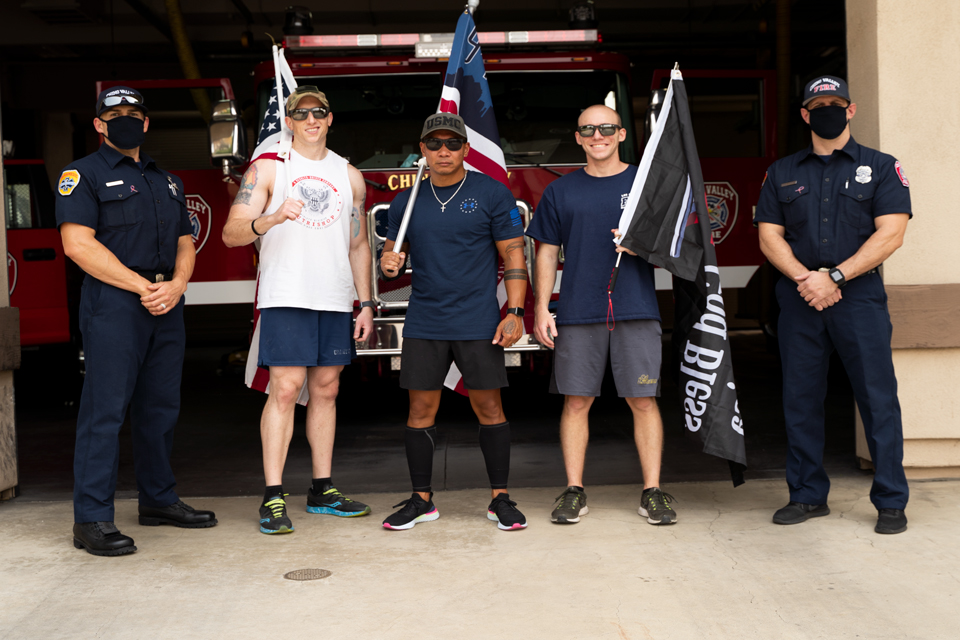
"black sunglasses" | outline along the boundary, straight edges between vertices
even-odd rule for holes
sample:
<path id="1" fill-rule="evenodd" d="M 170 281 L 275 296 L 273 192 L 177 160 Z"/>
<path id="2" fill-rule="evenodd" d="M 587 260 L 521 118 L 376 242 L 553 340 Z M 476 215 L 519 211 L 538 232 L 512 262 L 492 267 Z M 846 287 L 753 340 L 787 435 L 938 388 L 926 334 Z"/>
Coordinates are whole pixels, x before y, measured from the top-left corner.
<path id="1" fill-rule="evenodd" d="M 316 119 L 324 119 L 329 113 L 329 108 L 321 106 L 308 109 L 306 108 L 300 108 L 290 111 L 288 115 L 295 121 L 302 121 L 307 119 L 308 114 L 312 113 Z"/>
<path id="2" fill-rule="evenodd" d="M 436 151 L 440 150 L 442 146 L 446 146 L 451 151 L 459 151 L 462 147 L 466 140 L 458 138 L 441 139 L 433 138 L 427 138 L 422 141 L 427 149 L 431 151 Z"/>
<path id="3" fill-rule="evenodd" d="M 617 133 L 622 127 L 616 124 L 602 124 L 600 125 L 584 125 L 577 128 L 578 133 L 583 137 L 592 137 L 597 129 L 599 129 L 602 136 L 611 136 Z"/>

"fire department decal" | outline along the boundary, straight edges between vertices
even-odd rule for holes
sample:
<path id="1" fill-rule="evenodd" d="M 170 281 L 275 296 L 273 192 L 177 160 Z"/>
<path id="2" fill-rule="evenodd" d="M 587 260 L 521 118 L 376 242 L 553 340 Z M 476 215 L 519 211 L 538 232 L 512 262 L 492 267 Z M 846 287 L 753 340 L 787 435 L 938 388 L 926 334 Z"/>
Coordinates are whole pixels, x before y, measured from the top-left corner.
<path id="1" fill-rule="evenodd" d="M 739 195 L 729 182 L 706 182 L 705 187 L 712 238 L 715 245 L 719 245 L 729 234 L 735 225 L 738 213 Z"/>
<path id="2" fill-rule="evenodd" d="M 62 173 L 58 185 L 58 192 L 64 196 L 69 196 L 80 181 L 81 177 L 78 170 L 67 170 Z"/>
<path id="3" fill-rule="evenodd" d="M 343 196 L 330 181 L 314 176 L 301 176 L 292 182 L 291 197 L 299 198 L 304 204 L 300 214 L 295 221 L 308 228 L 321 229 L 328 227 L 339 219 L 343 210 Z"/>
<path id="4" fill-rule="evenodd" d="M 904 173 L 901 165 L 899 161 L 895 161 L 895 170 L 899 179 L 904 187 L 909 187 L 909 182 Z"/>
<path id="5" fill-rule="evenodd" d="M 13 295 L 17 283 L 18 269 L 17 262 L 13 255 L 7 252 L 8 272 L 9 295 Z"/>
<path id="6" fill-rule="evenodd" d="M 205 244 L 209 236 L 211 225 L 211 208 L 205 200 L 198 194 L 187 194 L 185 197 L 191 225 L 191 233 L 196 252 L 199 253 Z"/>

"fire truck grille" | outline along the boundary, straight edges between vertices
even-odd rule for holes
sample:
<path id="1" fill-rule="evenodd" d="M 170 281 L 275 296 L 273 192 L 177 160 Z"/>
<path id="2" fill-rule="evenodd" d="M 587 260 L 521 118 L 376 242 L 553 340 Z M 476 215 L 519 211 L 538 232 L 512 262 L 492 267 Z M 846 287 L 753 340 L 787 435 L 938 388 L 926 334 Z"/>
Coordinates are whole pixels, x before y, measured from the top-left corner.
<path id="1" fill-rule="evenodd" d="M 411 286 L 406 286 L 387 292 L 380 292 L 379 296 L 381 300 L 389 302 L 407 301 L 409 299 L 412 288 Z"/>

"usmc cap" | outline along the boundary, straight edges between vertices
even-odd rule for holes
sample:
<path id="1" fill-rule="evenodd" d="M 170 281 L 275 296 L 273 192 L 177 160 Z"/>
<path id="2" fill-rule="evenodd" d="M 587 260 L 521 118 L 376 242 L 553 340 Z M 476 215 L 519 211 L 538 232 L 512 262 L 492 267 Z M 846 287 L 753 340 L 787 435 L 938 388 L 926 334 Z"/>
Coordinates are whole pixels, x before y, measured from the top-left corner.
<path id="1" fill-rule="evenodd" d="M 460 135 L 465 141 L 468 137 L 465 124 L 463 120 L 459 115 L 450 113 L 436 113 L 428 117 L 425 121 L 421 135 L 421 140 L 427 137 L 427 135 L 436 131 L 445 130 Z"/>
<path id="2" fill-rule="evenodd" d="M 143 96 L 137 90 L 124 86 L 114 86 L 100 92 L 97 101 L 95 109 L 97 118 L 105 111 L 116 106 L 125 104 L 134 106 L 138 108 L 145 114 L 149 111 L 144 104 Z"/>
<path id="3" fill-rule="evenodd" d="M 810 101 L 817 97 L 825 95 L 834 95 L 851 102 L 849 95 L 847 84 L 844 80 L 834 76 L 821 76 L 805 84 L 802 106 L 803 104 L 804 108 Z"/>

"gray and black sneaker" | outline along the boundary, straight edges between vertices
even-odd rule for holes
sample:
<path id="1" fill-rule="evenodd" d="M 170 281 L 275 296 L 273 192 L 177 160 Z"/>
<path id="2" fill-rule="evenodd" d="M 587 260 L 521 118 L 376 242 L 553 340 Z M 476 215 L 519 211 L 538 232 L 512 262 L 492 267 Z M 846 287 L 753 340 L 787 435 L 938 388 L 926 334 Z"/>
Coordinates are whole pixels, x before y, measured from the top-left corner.
<path id="1" fill-rule="evenodd" d="M 674 509 L 668 505 L 676 500 L 671 495 L 664 492 L 658 487 L 653 487 L 643 491 L 641 499 L 641 505 L 638 511 L 639 515 L 646 517 L 648 522 L 655 525 L 672 524 L 676 523 L 677 519 L 677 515 Z"/>
<path id="2" fill-rule="evenodd" d="M 586 514 L 590 511 L 587 506 L 587 496 L 582 490 L 570 485 L 560 496 L 555 499 L 559 502 L 551 514 L 551 521 L 560 524 L 570 524 L 579 522 L 581 516 Z"/>
<path id="3" fill-rule="evenodd" d="M 269 535 L 290 533 L 295 530 L 290 519 L 287 515 L 284 497 L 289 494 L 278 495 L 268 500 L 260 506 L 260 531 L 265 534 Z"/>
<path id="4" fill-rule="evenodd" d="M 369 506 L 344 496 L 337 488 L 331 487 L 319 494 L 314 493 L 312 486 L 307 492 L 307 512 L 315 514 L 326 514 L 344 517 L 357 517 L 369 514 L 371 510 Z"/>

